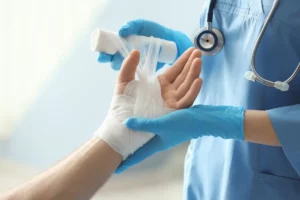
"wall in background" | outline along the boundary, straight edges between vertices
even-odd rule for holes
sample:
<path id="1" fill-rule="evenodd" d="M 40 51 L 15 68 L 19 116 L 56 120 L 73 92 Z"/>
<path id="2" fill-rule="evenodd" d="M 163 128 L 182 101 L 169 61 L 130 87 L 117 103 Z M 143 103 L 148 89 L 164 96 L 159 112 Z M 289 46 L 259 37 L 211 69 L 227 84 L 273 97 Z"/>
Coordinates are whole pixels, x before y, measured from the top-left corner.
<path id="1" fill-rule="evenodd" d="M 23 115 L 32 104 L 48 79 L 58 66 L 65 55 L 69 55 L 70 48 L 81 34 L 84 31 L 90 26 L 93 18 L 97 10 L 98 16 L 106 7 L 106 3 L 110 0 L 87 0 L 83 1 L 65 0 L 2 0 L 0 3 L 0 56 L 0 136 L 0 140 L 7 138 L 14 129 L 17 122 L 22 119 Z"/>
<path id="2" fill-rule="evenodd" d="M 189 33 L 194 32 L 199 26 L 199 17 L 201 9 L 202 1 L 196 0 L 183 1 L 175 0 L 153 0 L 149 1 L 133 0 L 112 0 L 102 15 L 95 17 L 93 25 L 85 30 L 79 39 L 77 38 L 69 55 L 64 58 L 35 103 L 20 122 L 16 128 L 6 146 L 6 157 L 42 168 L 48 167 L 68 154 L 88 139 L 99 126 L 104 118 L 111 100 L 114 84 L 117 73 L 109 68 L 110 66 L 97 63 L 97 55 L 90 52 L 90 33 L 97 27 L 116 31 L 125 21 L 137 18 L 143 18 L 156 21 L 169 27 Z"/>
<path id="3" fill-rule="evenodd" d="M 0 140 L 0 159 L 2 156 L 3 158 L 5 154 L 7 149 L 8 142 L 5 140 Z"/>

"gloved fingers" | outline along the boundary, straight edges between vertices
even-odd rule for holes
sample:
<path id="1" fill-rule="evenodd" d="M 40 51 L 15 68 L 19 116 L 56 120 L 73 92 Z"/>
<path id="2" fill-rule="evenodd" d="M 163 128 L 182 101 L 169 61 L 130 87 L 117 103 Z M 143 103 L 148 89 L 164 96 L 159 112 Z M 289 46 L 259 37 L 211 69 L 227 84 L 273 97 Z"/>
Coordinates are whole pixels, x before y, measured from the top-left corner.
<path id="1" fill-rule="evenodd" d="M 126 37 L 132 35 L 138 35 L 142 34 L 142 31 L 145 25 L 145 20 L 141 19 L 136 19 L 138 20 L 134 20 L 127 22 L 126 23 L 126 24 L 121 27 L 119 31 L 119 35 L 122 37 Z M 147 34 L 146 36 L 148 36 Z"/>
<path id="2" fill-rule="evenodd" d="M 126 127 L 133 130 L 145 132 L 149 132 L 158 135 L 159 133 L 159 122 L 155 119 L 136 118 L 128 118 L 125 123 Z"/>
<path id="3" fill-rule="evenodd" d="M 127 83 L 135 79 L 135 74 L 137 67 L 139 63 L 140 55 L 139 51 L 135 50 L 131 51 L 127 58 L 125 58 L 122 64 L 122 66 L 120 72 L 118 76 L 118 84 L 123 83 Z"/>
<path id="4" fill-rule="evenodd" d="M 112 69 L 117 71 L 120 70 L 121 67 L 124 59 L 123 56 L 122 57 L 120 53 L 116 53 L 113 57 L 113 59 L 111 61 L 111 65 Z"/>
<path id="5" fill-rule="evenodd" d="M 152 36 L 158 38 L 169 40 L 172 40 L 172 36 L 169 32 L 169 29 L 155 22 L 150 21 L 142 19 L 137 19 L 128 22 L 120 28 L 119 33 L 120 36 L 122 37 L 126 37 L 132 35 L 133 35 Z"/>
<path id="6" fill-rule="evenodd" d="M 177 89 L 184 81 L 185 80 L 190 69 L 194 60 L 194 59 L 199 58 L 200 58 L 201 54 L 201 51 L 197 49 L 195 49 L 192 53 L 182 71 L 177 77 L 175 81 L 174 82 L 174 87 Z"/>
<path id="7" fill-rule="evenodd" d="M 103 53 L 99 53 L 98 60 L 98 62 L 103 63 L 111 62 L 114 56 L 114 55 Z"/>
<path id="8" fill-rule="evenodd" d="M 134 165 L 139 163 L 149 157 L 155 153 L 161 148 L 162 144 L 161 143 L 161 139 L 158 137 L 156 136 L 153 138 L 147 143 L 136 151 L 133 155 L 129 156 L 126 160 L 122 162 L 115 172 L 117 174 L 118 174 L 124 171 L 130 167 Z"/>
<path id="9" fill-rule="evenodd" d="M 120 70 L 123 60 L 124 59 L 123 56 L 122 57 L 118 51 L 115 55 L 107 54 L 103 53 L 99 53 L 98 60 L 99 63 L 106 63 L 111 62 L 111 65 L 112 69 L 117 70 L 115 71 Z"/>
<path id="10" fill-rule="evenodd" d="M 195 100 L 200 91 L 202 85 L 202 81 L 203 82 L 201 78 L 198 78 L 194 80 L 190 88 L 183 98 L 180 99 L 177 103 L 176 107 L 179 108 L 186 108 L 191 106 Z"/>
<path id="11" fill-rule="evenodd" d="M 195 48 L 189 48 L 189 49 L 185 51 L 183 55 L 179 57 L 177 61 L 173 64 L 173 66 L 169 68 L 166 72 L 161 75 L 164 76 L 169 83 L 173 83 L 176 79 L 179 76 L 190 57 Z"/>
<path id="12" fill-rule="evenodd" d="M 195 58 L 193 61 L 192 65 L 187 75 L 185 80 L 184 81 L 179 87 L 176 94 L 177 98 L 180 99 L 185 96 L 191 87 L 191 86 L 195 80 L 199 78 L 200 75 L 202 62 L 200 58 Z"/>

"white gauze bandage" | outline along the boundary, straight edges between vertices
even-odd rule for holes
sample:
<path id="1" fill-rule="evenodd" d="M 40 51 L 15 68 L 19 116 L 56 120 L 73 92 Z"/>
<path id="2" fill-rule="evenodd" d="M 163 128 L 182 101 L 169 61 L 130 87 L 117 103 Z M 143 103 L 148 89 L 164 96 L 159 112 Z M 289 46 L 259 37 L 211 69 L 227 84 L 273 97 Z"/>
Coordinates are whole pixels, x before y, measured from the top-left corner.
<path id="1" fill-rule="evenodd" d="M 114 149 L 114 150 L 122 155 L 124 160 L 142 146 L 154 136 L 152 133 L 142 133 L 125 128 L 124 121 L 130 117 L 156 118 L 171 112 L 173 109 L 167 107 L 161 95 L 161 87 L 156 75 L 156 68 L 161 48 L 161 41 L 153 38 L 142 43 L 138 46 L 134 46 L 134 48 L 139 50 L 141 56 L 139 65 L 137 69 L 138 80 L 135 80 L 128 83 L 123 94 L 114 96 L 108 113 L 101 127 L 96 132 L 94 135 L 102 139 Z M 132 48 L 129 43 L 126 42 L 116 35 L 110 37 L 109 45 L 114 45 L 118 50 L 121 55 L 125 57 Z"/>

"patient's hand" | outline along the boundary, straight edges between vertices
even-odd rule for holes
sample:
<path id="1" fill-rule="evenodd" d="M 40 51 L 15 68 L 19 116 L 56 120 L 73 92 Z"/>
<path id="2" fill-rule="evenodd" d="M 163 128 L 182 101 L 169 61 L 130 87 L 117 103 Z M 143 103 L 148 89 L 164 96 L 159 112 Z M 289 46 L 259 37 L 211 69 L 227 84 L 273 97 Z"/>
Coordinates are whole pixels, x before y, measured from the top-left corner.
<path id="1" fill-rule="evenodd" d="M 167 106 L 174 109 L 180 109 L 190 107 L 193 103 L 199 92 L 202 84 L 202 79 L 199 77 L 201 69 L 201 52 L 194 48 L 190 48 L 166 71 L 158 77 L 160 83 L 161 89 L 161 94 Z M 125 88 L 129 82 L 135 79 L 135 74 L 137 66 L 138 65 L 140 56 L 138 51 L 134 50 L 130 54 L 124 61 L 122 65 L 120 73 L 117 80 L 116 89 L 116 94 L 123 94 Z"/>
<path id="2" fill-rule="evenodd" d="M 154 93 L 156 89 L 160 89 L 162 99 L 160 98 L 150 90 L 149 90 L 146 97 L 144 100 L 142 96 L 137 96 L 142 94 L 138 93 L 142 83 L 138 81 L 134 81 L 136 71 L 140 57 L 139 52 L 135 50 L 131 52 L 129 56 L 123 62 L 117 81 L 115 94 L 113 98 L 111 106 L 105 120 L 102 125 L 95 134 L 108 144 L 125 159 L 152 138 L 154 134 L 148 133 L 143 133 L 143 134 L 127 129 L 123 123 L 127 119 L 135 115 L 141 116 L 150 114 L 153 117 L 161 116 L 175 109 L 180 109 L 190 107 L 200 91 L 202 81 L 199 77 L 201 66 L 201 62 L 200 58 L 201 54 L 199 50 L 192 48 L 186 51 L 174 64 L 173 66 L 157 78 L 160 85 L 160 88 L 156 88 L 157 85 L 150 85 L 154 87 Z M 155 111 L 151 110 L 151 106 L 155 107 Z M 150 112 L 147 111 L 150 105 Z"/>

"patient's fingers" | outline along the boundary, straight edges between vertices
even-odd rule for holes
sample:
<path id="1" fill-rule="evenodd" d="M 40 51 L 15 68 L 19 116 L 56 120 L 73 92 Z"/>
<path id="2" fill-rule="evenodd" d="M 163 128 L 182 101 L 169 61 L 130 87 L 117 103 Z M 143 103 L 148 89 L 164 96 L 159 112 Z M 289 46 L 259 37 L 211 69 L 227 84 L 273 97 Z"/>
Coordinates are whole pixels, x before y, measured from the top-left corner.
<path id="1" fill-rule="evenodd" d="M 184 81 L 179 87 L 177 90 L 177 99 L 181 99 L 189 90 L 191 86 L 195 79 L 199 78 L 199 74 L 200 76 L 202 62 L 200 58 L 197 58 L 193 60 L 192 65 Z"/>
<path id="2" fill-rule="evenodd" d="M 173 65 L 173 66 L 168 69 L 163 75 L 167 79 L 169 83 L 173 83 L 177 77 L 182 71 L 186 63 L 189 59 L 190 56 L 195 48 L 190 48 L 184 52 Z"/>
<path id="3" fill-rule="evenodd" d="M 182 98 L 178 101 L 176 106 L 178 110 L 179 109 L 186 108 L 191 106 L 199 93 L 200 90 L 202 85 L 202 79 L 200 78 L 198 78 L 194 80 L 190 88 L 183 98 Z"/>
<path id="4" fill-rule="evenodd" d="M 174 87 L 177 88 L 182 84 L 187 77 L 187 75 L 189 71 L 194 59 L 196 58 L 200 58 L 201 56 L 201 51 L 197 49 L 193 51 L 184 67 L 184 68 L 181 72 L 177 77 L 173 84 L 174 84 Z"/>
<path id="5" fill-rule="evenodd" d="M 135 73 L 139 62 L 140 56 L 139 52 L 137 50 L 133 50 L 125 60 L 124 58 L 120 72 L 118 76 L 118 84 L 123 83 L 127 83 L 135 79 Z"/>

